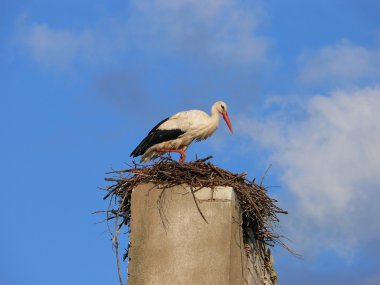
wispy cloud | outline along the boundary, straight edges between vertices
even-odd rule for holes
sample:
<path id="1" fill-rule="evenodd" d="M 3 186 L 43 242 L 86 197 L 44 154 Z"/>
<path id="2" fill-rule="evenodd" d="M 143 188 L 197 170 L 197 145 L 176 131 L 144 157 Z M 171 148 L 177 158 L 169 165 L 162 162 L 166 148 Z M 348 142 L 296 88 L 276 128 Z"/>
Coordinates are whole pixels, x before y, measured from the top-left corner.
<path id="1" fill-rule="evenodd" d="M 264 21 L 265 13 L 258 6 L 248 5 L 235 1 L 227 0 L 219 1 L 207 0 L 202 2 L 191 0 L 182 1 L 162 0 L 141 0 L 139 1 L 131 1 L 129 14 L 123 19 L 103 19 L 88 28 L 80 30 L 69 27 L 55 27 L 46 23 L 30 21 L 25 15 L 21 15 L 17 22 L 15 33 L 14 42 L 36 60 L 45 65 L 61 65 L 70 64 L 76 60 L 86 60 L 93 63 L 106 60 L 112 60 L 115 52 L 125 52 L 132 49 L 142 52 L 157 52 L 169 54 L 176 53 L 181 55 L 192 56 L 217 61 L 222 60 L 230 63 L 241 64 L 265 61 L 268 45 L 268 39 L 257 34 L 258 26 Z"/>
<path id="2" fill-rule="evenodd" d="M 137 13 L 131 24 L 136 25 L 138 31 L 150 42 L 154 41 L 165 48 L 175 52 L 186 53 L 198 56 L 225 60 L 229 62 L 242 63 L 262 61 L 266 56 L 268 45 L 268 39 L 257 34 L 257 29 L 265 17 L 265 12 L 257 6 L 245 5 L 236 1 L 226 0 L 218 1 L 212 0 L 200 1 L 189 0 L 183 1 L 161 0 L 148 0 L 146 1 L 135 1 Z"/>
<path id="3" fill-rule="evenodd" d="M 123 37 L 115 27 L 119 28 L 121 24 L 114 21 L 110 21 L 94 27 L 80 30 L 73 30 L 69 28 L 56 28 L 44 23 L 30 21 L 29 17 L 24 13 L 17 18 L 14 35 L 11 43 L 40 64 L 46 67 L 66 67 L 78 62 L 90 64 L 96 64 L 113 61 L 114 55 L 120 51 L 124 51 L 126 47 Z"/>
<path id="4" fill-rule="evenodd" d="M 16 34 L 14 40 L 18 45 L 22 47 L 38 62 L 46 66 L 58 65 L 62 66 L 72 62 L 77 57 L 84 53 L 89 48 L 93 45 L 94 39 L 93 34 L 89 31 L 85 31 L 78 33 L 74 33 L 66 29 L 53 29 L 45 24 L 31 23 L 27 23 L 27 17 L 23 14 L 18 20 Z"/>
<path id="5" fill-rule="evenodd" d="M 380 209 L 377 204 L 380 197 L 380 179 L 379 175 L 380 163 L 380 112 L 380 86 L 370 88 L 353 91 L 337 91 L 324 96 L 315 96 L 298 106 L 304 113 L 303 119 L 292 120 L 288 117 L 286 109 L 271 118 L 258 119 L 241 117 L 238 124 L 240 131 L 249 136 L 254 142 L 271 151 L 273 162 L 282 167 L 281 181 L 295 198 L 290 204 L 294 224 L 290 225 L 293 237 L 297 243 L 310 248 L 323 248 L 333 250 L 342 255 L 347 254 L 360 243 L 365 243 L 371 240 L 380 240 L 380 223 L 376 217 L 380 216 Z"/>
<path id="6" fill-rule="evenodd" d="M 301 82 L 306 83 L 323 83 L 354 84 L 361 80 L 378 79 L 380 78 L 380 48 L 369 48 L 351 43 L 351 42 L 345 39 L 334 45 L 329 45 L 313 51 L 305 51 L 298 57 L 299 70 L 298 75 Z"/>

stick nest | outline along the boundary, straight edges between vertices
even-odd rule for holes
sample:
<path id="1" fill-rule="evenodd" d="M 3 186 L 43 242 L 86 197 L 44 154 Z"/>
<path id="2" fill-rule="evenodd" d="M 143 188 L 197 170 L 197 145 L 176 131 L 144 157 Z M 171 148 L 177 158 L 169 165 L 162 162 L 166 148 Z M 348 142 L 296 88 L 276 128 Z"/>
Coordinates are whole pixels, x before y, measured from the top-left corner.
<path id="1" fill-rule="evenodd" d="M 172 187 L 183 184 L 189 185 L 192 190 L 195 203 L 201 215 L 205 219 L 197 204 L 197 200 L 195 199 L 194 192 L 204 187 L 229 186 L 233 188 L 241 208 L 243 224 L 242 226 L 245 239 L 253 236 L 253 239 L 264 249 L 266 245 L 272 247 L 277 244 L 288 250 L 290 249 L 282 242 L 282 236 L 276 233 L 275 231 L 279 222 L 278 214 L 286 214 L 288 213 L 276 205 L 276 200 L 268 196 L 266 187 L 262 185 L 263 176 L 259 185 L 247 178 L 246 173 L 236 174 L 220 168 L 207 161 L 212 157 L 201 159 L 186 163 L 179 163 L 168 157 L 163 157 L 157 162 L 151 165 L 142 165 L 134 163 L 135 164 L 128 169 L 106 173 L 112 176 L 104 180 L 114 183 L 105 189 L 108 192 L 103 199 L 110 199 L 109 207 L 106 212 L 107 216 L 107 220 L 115 219 L 115 231 L 113 238 L 117 248 L 117 235 L 119 231 L 124 225 L 129 226 L 131 215 L 131 197 L 132 189 L 143 183 L 151 183 L 158 184 L 164 188 Z M 128 251 L 124 257 L 127 257 Z"/>

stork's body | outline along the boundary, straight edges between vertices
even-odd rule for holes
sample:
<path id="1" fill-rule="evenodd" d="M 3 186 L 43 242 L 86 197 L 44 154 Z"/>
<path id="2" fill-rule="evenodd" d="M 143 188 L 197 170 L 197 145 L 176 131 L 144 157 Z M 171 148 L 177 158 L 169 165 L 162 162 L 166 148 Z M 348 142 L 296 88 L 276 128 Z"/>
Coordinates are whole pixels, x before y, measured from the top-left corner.
<path id="1" fill-rule="evenodd" d="M 227 105 L 223 102 L 220 101 L 213 104 L 211 111 L 211 116 L 204 112 L 199 110 L 193 110 L 180 112 L 162 121 L 152 129 L 131 154 L 132 157 L 142 156 L 140 161 L 146 162 L 158 157 L 165 152 L 177 152 L 181 154 L 180 162 L 185 161 L 185 152 L 188 147 L 194 140 L 198 141 L 203 140 L 212 135 L 219 125 L 219 114 L 221 114 L 226 122 L 231 132 L 233 132 L 227 111 Z"/>

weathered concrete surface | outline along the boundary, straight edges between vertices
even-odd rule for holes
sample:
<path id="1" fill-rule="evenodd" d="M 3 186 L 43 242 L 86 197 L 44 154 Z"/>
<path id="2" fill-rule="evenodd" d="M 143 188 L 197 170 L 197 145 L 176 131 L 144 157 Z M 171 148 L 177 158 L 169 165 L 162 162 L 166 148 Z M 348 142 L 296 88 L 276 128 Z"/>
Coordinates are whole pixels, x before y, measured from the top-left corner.
<path id="1" fill-rule="evenodd" d="M 162 190 L 151 184 L 143 184 L 133 190 L 131 210 L 132 215 L 130 240 L 131 246 L 129 252 L 128 285 L 151 284 L 216 284 L 221 285 L 226 284 L 265 284 L 258 274 L 253 265 L 255 261 L 246 257 L 242 238 L 240 213 L 233 190 L 227 187 L 214 189 L 204 188 L 196 193 L 200 208 L 209 223 L 203 220 L 196 206 L 190 190 L 186 187 L 179 186 Z"/>

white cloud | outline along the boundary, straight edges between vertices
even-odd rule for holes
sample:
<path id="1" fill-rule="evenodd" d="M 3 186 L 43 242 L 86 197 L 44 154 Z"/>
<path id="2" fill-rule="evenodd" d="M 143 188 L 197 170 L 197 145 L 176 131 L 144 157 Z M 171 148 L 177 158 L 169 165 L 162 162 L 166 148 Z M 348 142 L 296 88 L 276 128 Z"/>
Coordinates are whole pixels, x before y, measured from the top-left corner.
<path id="1" fill-rule="evenodd" d="M 257 62 L 265 60 L 269 40 L 256 34 L 258 24 L 264 21 L 265 14 L 260 8 L 251 4 L 245 6 L 240 2 L 229 0 L 216 1 L 212 0 L 199 1 L 191 0 L 178 1 L 168 0 L 140 0 L 131 2 L 130 10 L 126 19 L 103 19 L 89 28 L 81 30 L 77 30 L 70 28 L 57 28 L 45 23 L 32 23 L 23 15 L 19 17 L 16 29 L 15 42 L 39 62 L 46 65 L 62 65 L 69 64 L 78 59 L 90 61 L 95 63 L 101 60 L 111 60 L 115 52 L 124 52 L 131 48 L 144 52 L 158 51 L 166 54 L 176 53 L 194 56 L 205 59 L 222 60 L 232 63 L 246 63 Z"/>
<path id="2" fill-rule="evenodd" d="M 76 35 L 66 30 L 54 30 L 43 24 L 35 24 L 28 29 L 23 39 L 23 43 L 35 58 L 40 62 L 47 65 L 54 64 L 65 64 L 66 62 L 70 62 L 84 50 L 90 46 L 93 39 L 91 33 L 83 33 Z"/>
<path id="3" fill-rule="evenodd" d="M 196 0 L 184 0 L 180 1 L 174 0 L 147 0 L 143 1 L 135 0 L 134 3 L 139 10 L 147 10 L 153 8 L 178 13 L 178 12 L 183 13 L 195 13 L 199 17 L 206 20 L 210 19 L 218 15 L 221 11 L 227 7 L 233 7 L 235 0 L 207 0 L 200 2 Z"/>
<path id="4" fill-rule="evenodd" d="M 120 39 L 123 35 L 114 29 L 116 23 L 110 21 L 103 27 L 90 28 L 76 31 L 66 28 L 54 28 L 47 24 L 41 23 L 30 22 L 27 15 L 23 14 L 17 18 L 15 33 L 12 41 L 14 45 L 20 48 L 27 54 L 43 66 L 56 66 L 65 67 L 70 65 L 76 61 L 80 61 L 88 63 L 97 63 L 112 60 L 114 54 L 124 48 L 125 44 L 120 45 Z"/>
<path id="5" fill-rule="evenodd" d="M 353 83 L 360 80 L 373 79 L 378 79 L 380 72 L 380 48 L 374 48 L 372 49 L 352 44 L 347 40 L 343 40 L 336 44 L 324 47 L 312 52 L 305 52 L 299 56 L 298 60 L 299 68 L 299 79 L 305 83 L 318 83 L 322 82 L 326 83 Z"/>
<path id="6" fill-rule="evenodd" d="M 263 21 L 265 14 L 258 6 L 245 6 L 237 1 L 227 0 L 218 1 L 212 0 L 201 1 L 189 0 L 184 1 L 162 0 L 148 0 L 146 1 L 135 1 L 139 13 L 136 16 L 130 23 L 134 24 L 143 35 L 145 35 L 149 42 L 154 41 L 159 37 L 158 43 L 166 49 L 188 53 L 206 57 L 221 58 L 226 61 L 242 63 L 262 61 L 265 57 L 268 46 L 268 39 L 256 35 L 258 24 Z"/>
<path id="7" fill-rule="evenodd" d="M 296 197 L 290 206 L 288 205 L 293 223 L 289 225 L 296 244 L 301 244 L 306 247 L 317 249 L 323 248 L 335 250 L 341 254 L 350 253 L 358 244 L 380 239 L 380 208 L 378 204 L 380 195 L 380 86 L 348 92 L 344 91 L 337 91 L 325 96 L 314 96 L 303 105 L 299 106 L 306 114 L 302 120 L 289 120 L 286 109 L 272 118 L 265 118 L 259 121 L 255 119 L 242 117 L 237 121 L 239 130 L 250 136 L 252 140 L 271 150 L 273 163 L 282 167 L 281 177 L 284 185 Z"/>

